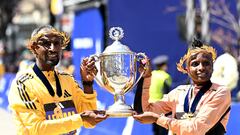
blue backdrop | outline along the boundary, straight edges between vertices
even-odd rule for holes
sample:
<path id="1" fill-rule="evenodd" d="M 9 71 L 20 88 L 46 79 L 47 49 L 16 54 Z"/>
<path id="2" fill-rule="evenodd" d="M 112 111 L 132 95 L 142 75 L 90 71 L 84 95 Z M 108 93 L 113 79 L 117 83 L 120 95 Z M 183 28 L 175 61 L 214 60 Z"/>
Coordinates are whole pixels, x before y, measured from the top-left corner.
<path id="1" fill-rule="evenodd" d="M 169 72 L 173 79 L 173 88 L 180 83 L 184 83 L 187 79 L 186 76 L 176 70 L 176 64 L 186 51 L 187 47 L 186 43 L 179 38 L 179 35 L 177 21 L 177 16 L 184 13 L 183 7 L 179 6 L 178 10 L 182 10 L 182 12 L 178 12 L 168 13 L 165 10 L 168 6 L 180 4 L 181 3 L 177 0 L 166 1 L 162 0 L 155 0 L 151 1 L 143 0 L 121 0 L 117 1 L 113 0 L 109 0 L 109 18 L 108 20 L 109 28 L 113 26 L 121 26 L 124 30 L 125 36 L 122 41 L 122 42 L 130 47 L 133 51 L 138 52 L 145 52 L 151 59 L 159 55 L 164 54 L 168 55 L 170 59 L 169 66 Z"/>

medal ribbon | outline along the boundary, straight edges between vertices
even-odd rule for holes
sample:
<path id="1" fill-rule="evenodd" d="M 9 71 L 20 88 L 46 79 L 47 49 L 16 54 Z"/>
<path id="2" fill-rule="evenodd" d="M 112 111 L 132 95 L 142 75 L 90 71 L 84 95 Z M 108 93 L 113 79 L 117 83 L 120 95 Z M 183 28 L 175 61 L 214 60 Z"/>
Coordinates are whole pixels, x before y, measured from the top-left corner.
<path id="1" fill-rule="evenodd" d="M 53 98 L 55 94 L 55 93 L 51 85 L 45 76 L 42 72 L 38 67 L 36 64 L 35 64 L 33 68 L 33 69 L 35 73 L 40 79 L 47 89 L 49 93 Z M 54 74 L 56 82 L 56 89 L 58 97 L 61 97 L 62 96 L 62 92 L 60 82 L 58 77 L 55 71 L 54 70 Z"/>
<path id="2" fill-rule="evenodd" d="M 197 94 L 193 101 L 192 105 L 190 109 L 190 112 L 193 113 L 196 111 L 197 104 L 198 104 L 201 98 L 209 89 L 212 85 L 211 81 L 208 81 L 207 84 L 202 87 Z M 188 96 L 189 98 L 189 94 L 191 90 L 192 89 L 189 89 L 187 94 L 185 98 L 184 105 L 184 111 L 185 113 L 189 113 L 189 100 Z"/>

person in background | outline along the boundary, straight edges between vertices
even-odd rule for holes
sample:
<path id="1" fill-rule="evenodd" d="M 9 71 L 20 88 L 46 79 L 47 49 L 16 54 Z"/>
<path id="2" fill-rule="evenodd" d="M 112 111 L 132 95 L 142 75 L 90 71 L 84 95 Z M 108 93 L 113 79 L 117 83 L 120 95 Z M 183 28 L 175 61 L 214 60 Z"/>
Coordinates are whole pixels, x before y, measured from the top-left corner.
<path id="1" fill-rule="evenodd" d="M 151 82 L 151 70 L 150 66 L 144 74 L 144 79 L 142 96 L 142 100 L 141 100 L 144 113 L 142 114 L 136 114 L 132 116 L 137 120 L 142 123 L 155 123 L 167 129 L 171 130 L 172 133 L 179 135 L 223 135 L 226 131 L 226 126 L 228 122 L 230 112 L 231 100 L 231 94 L 229 89 L 225 86 L 214 83 L 212 83 L 210 79 L 213 71 L 213 63 L 217 56 L 216 51 L 213 47 L 204 44 L 199 40 L 195 39 L 188 50 L 186 54 L 180 60 L 177 65 L 177 69 L 182 72 L 187 74 L 191 78 L 193 83 L 189 85 L 181 85 L 172 90 L 159 101 L 152 103 L 149 102 L 149 89 Z M 141 65 L 139 69 L 141 73 L 143 70 L 144 63 L 149 65 L 149 60 L 145 60 Z M 168 112 L 172 112 L 171 117 L 166 117 L 165 114 L 170 113 Z"/>
<path id="2" fill-rule="evenodd" d="M 169 93 L 172 81 L 172 80 L 171 76 L 167 73 L 168 65 L 168 56 L 166 55 L 161 55 L 156 57 L 155 57 L 152 62 L 156 68 L 157 69 L 152 71 L 151 84 L 149 90 L 149 102 L 153 103 L 159 101 L 161 98 L 162 100 L 163 95 Z M 160 126 L 155 123 L 153 123 L 153 127 L 154 135 L 166 135 L 168 134 L 168 130 L 163 127 Z"/>
<path id="3" fill-rule="evenodd" d="M 3 45 L 3 44 L 0 40 L 0 81 L 5 72 L 5 66 L 3 62 L 3 58 L 5 51 Z"/>
<path id="4" fill-rule="evenodd" d="M 230 90 L 233 90 L 237 85 L 239 77 L 238 68 L 238 64 L 236 58 L 232 55 L 231 54 L 231 49 L 230 45 L 227 45 L 224 50 L 225 50 L 225 53 L 219 56 L 214 63 L 213 68 L 213 73 L 211 79 L 211 81 L 219 84 L 224 85 Z"/>
<path id="5" fill-rule="evenodd" d="M 27 48 L 34 54 L 36 61 L 32 67 L 18 74 L 13 82 L 8 96 L 9 104 L 13 114 L 17 129 L 17 133 L 23 135 L 53 135 L 66 134 L 71 135 L 76 133 L 76 130 L 82 126 L 89 128 L 106 119 L 107 117 L 104 111 L 96 111 L 96 93 L 93 89 L 93 79 L 97 72 L 93 59 L 87 58 L 84 59 L 80 67 L 80 72 L 82 79 L 83 90 L 72 76 L 66 73 L 57 71 L 55 67 L 58 63 L 63 49 L 69 44 L 69 37 L 63 32 L 61 32 L 49 25 L 45 25 L 37 28 L 33 32 Z"/>
<path id="6" fill-rule="evenodd" d="M 33 55 L 30 51 L 26 49 L 26 51 L 25 49 L 22 53 L 22 59 L 19 64 L 19 67 L 18 72 L 25 70 L 30 67 L 34 64 L 34 59 L 35 59 Z"/>
<path id="7" fill-rule="evenodd" d="M 236 97 L 238 102 L 240 102 L 240 91 L 238 92 Z"/>

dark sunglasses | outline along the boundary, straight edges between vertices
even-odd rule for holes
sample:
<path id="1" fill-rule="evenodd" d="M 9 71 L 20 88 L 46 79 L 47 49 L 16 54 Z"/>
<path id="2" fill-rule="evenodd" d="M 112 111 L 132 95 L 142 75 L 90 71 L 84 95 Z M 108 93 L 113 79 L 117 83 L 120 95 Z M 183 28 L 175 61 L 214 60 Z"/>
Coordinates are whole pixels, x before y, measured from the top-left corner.
<path id="1" fill-rule="evenodd" d="M 62 45 L 63 44 L 63 40 L 59 38 L 57 38 L 52 40 L 50 39 L 39 39 L 37 42 L 37 44 L 44 46 L 51 46 L 52 43 L 54 46 L 58 45 Z"/>

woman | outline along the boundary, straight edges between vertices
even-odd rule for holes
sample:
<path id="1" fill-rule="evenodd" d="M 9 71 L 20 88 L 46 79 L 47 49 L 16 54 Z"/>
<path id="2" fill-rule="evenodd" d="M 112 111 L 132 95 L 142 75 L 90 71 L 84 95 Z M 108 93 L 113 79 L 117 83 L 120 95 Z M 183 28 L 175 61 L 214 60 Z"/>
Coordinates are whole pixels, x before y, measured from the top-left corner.
<path id="1" fill-rule="evenodd" d="M 136 120 L 142 123 L 155 123 L 166 128 L 170 130 L 175 134 L 180 135 L 213 135 L 220 135 L 224 134 L 226 130 L 226 126 L 229 118 L 229 113 L 231 101 L 231 97 L 230 92 L 227 88 L 218 84 L 212 83 L 210 80 L 213 70 L 213 63 L 216 58 L 216 52 L 214 48 L 203 44 L 202 45 L 201 41 L 195 39 L 192 46 L 180 61 L 177 65 L 177 69 L 183 73 L 187 73 L 192 80 L 193 83 L 189 85 L 181 85 L 176 88 L 166 95 L 164 95 L 163 99 L 157 102 L 151 103 L 148 102 L 149 98 L 149 89 L 151 81 L 151 70 L 147 70 L 144 76 L 144 80 L 142 96 L 141 102 L 144 113 L 142 114 L 137 114 L 133 116 Z M 171 116 L 165 116 L 165 114 L 168 114 L 171 113 Z"/>

